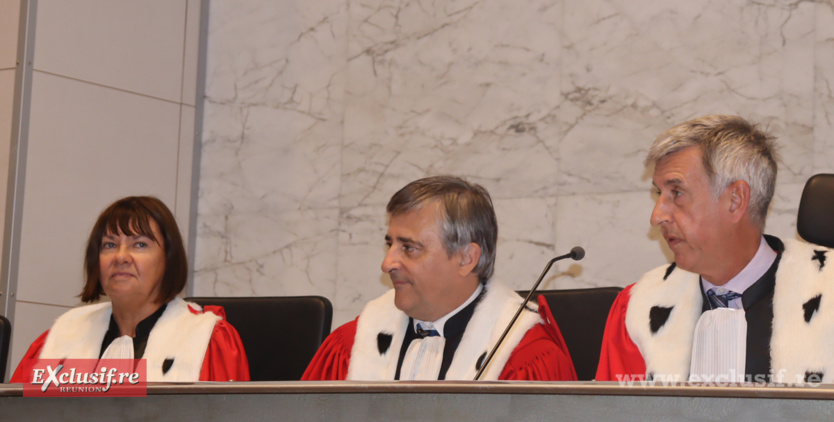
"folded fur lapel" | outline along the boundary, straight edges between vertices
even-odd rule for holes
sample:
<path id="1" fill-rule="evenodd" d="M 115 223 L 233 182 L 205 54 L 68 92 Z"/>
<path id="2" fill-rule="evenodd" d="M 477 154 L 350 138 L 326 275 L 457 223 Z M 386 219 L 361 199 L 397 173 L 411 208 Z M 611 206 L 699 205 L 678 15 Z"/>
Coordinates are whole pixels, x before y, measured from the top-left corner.
<path id="1" fill-rule="evenodd" d="M 822 373 L 822 382 L 834 382 L 834 304 L 834 264 L 820 262 L 819 256 L 824 254 L 826 258 L 834 258 L 834 252 L 826 248 L 793 240 L 784 240 L 785 250 L 777 272 L 773 307 L 774 317 L 771 350 L 771 363 L 775 381 L 791 383 L 804 381 L 807 373 Z M 818 300 L 810 302 L 818 296 Z M 819 306 L 803 306 L 814 304 Z"/>
<path id="2" fill-rule="evenodd" d="M 394 302 L 395 291 L 391 289 L 380 297 L 369 302 L 362 311 L 359 318 L 348 370 L 347 380 L 393 380 L 396 372 L 396 367 L 405 331 L 408 327 L 409 317 L 395 307 Z M 390 345 L 384 353 L 380 354 L 378 343 L 379 334 L 392 335 Z"/>
<path id="3" fill-rule="evenodd" d="M 689 371 L 694 328 L 701 313 L 702 299 L 698 275 L 674 267 L 664 281 L 669 265 L 649 270 L 632 288 L 628 308 L 626 314 L 626 325 L 629 335 L 640 351 L 646 364 L 646 373 L 658 377 L 676 377 L 680 380 L 687 380 Z M 653 307 L 672 308 L 664 322 L 653 334 L 651 327 L 650 315 Z"/>
<path id="4" fill-rule="evenodd" d="M 39 358 L 44 359 L 98 359 L 104 337 L 108 328 L 111 314 L 111 306 L 108 302 L 71 309 L 57 318 L 50 330 Z"/>
<path id="5" fill-rule="evenodd" d="M 511 320 L 523 300 L 513 291 L 501 283 L 494 281 L 487 285 L 487 293 L 477 305 L 472 318 L 467 326 L 464 336 L 456 352 L 446 378 L 450 380 L 472 380 L 477 373 L 476 364 L 481 356 L 492 349 Z M 523 311 L 499 349 L 493 357 L 487 369 L 482 376 L 482 380 L 497 380 L 512 352 L 530 328 L 542 321 L 538 313 L 529 311 Z M 537 305 L 531 302 L 530 309 L 535 309 Z"/>
<path id="6" fill-rule="evenodd" d="M 394 291 L 390 290 L 382 296 L 368 303 L 360 315 L 348 372 L 347 380 L 393 380 L 405 331 L 408 327 L 409 317 L 394 306 Z M 479 358 L 495 344 L 522 301 L 518 295 L 507 287 L 495 280 L 490 280 L 486 286 L 486 292 L 477 305 L 465 331 L 446 376 L 446 380 L 472 380 L 477 372 L 476 364 Z M 492 361 L 482 379 L 497 379 L 511 354 L 528 330 L 542 320 L 536 312 L 523 312 Z M 391 343 L 385 353 L 380 354 L 377 340 L 380 334 L 391 335 Z"/>
<path id="7" fill-rule="evenodd" d="M 177 298 L 170 302 L 150 333 L 144 357 L 147 361 L 148 381 L 197 381 L 215 323 L 222 318 L 211 313 L 194 314 L 189 311 L 188 304 Z M 112 312 L 111 303 L 107 302 L 72 309 L 58 318 L 50 330 L 39 358 L 49 358 L 98 359 L 102 342 L 109 326 L 110 316 Z M 169 370 L 163 374 L 162 366 L 167 359 L 174 360 Z M 190 304 L 196 310 L 201 310 L 197 304 Z"/>
<path id="8" fill-rule="evenodd" d="M 190 305 L 177 297 L 167 305 L 168 306 L 152 330 L 148 341 L 144 358 L 147 359 L 148 381 L 191 381 L 198 380 L 210 338 L 216 324 L 222 318 L 210 312 L 195 314 L 188 309 Z M 173 360 L 169 370 L 165 373 L 162 368 L 166 360 Z M 196 310 L 200 310 L 199 305 L 190 304 Z"/>

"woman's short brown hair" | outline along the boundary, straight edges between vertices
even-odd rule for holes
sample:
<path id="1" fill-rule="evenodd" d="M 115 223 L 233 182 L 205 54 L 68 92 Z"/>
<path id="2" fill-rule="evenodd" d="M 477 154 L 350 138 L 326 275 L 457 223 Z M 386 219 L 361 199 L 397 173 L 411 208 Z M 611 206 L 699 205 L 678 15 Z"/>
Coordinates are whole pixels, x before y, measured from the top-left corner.
<path id="1" fill-rule="evenodd" d="M 150 222 L 151 218 L 156 223 L 163 238 L 161 243 L 166 255 L 165 268 L 158 296 L 153 302 L 160 303 L 167 303 L 176 297 L 185 287 L 188 271 L 187 258 L 178 226 L 173 215 L 167 206 L 157 198 L 148 196 L 132 196 L 117 200 L 101 213 L 94 226 L 88 240 L 85 257 L 85 269 L 86 281 L 80 296 L 82 301 L 87 303 L 99 300 L 103 292 L 100 277 L 100 251 L 104 235 L 110 233 L 120 233 L 130 236 L 140 234 L 160 243 L 153 233 Z"/>

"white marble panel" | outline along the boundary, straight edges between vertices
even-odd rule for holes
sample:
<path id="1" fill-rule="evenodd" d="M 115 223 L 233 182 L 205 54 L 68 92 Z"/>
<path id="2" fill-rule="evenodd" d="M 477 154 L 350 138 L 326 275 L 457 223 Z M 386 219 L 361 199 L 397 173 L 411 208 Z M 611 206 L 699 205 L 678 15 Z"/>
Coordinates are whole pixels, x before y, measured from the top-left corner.
<path id="1" fill-rule="evenodd" d="M 13 323 L 12 340 L 9 356 L 10 365 L 10 370 L 7 374 L 7 379 L 11 376 L 33 341 L 52 326 L 54 320 L 65 312 L 71 308 L 67 307 L 17 301 L 15 305 L 15 314 Z"/>
<path id="2" fill-rule="evenodd" d="M 201 185 L 211 188 L 201 188 L 200 199 L 201 212 L 211 214 L 221 212 L 232 203 L 239 212 L 272 212 L 337 206 L 339 179 L 339 140 L 333 136 L 339 133 L 340 124 L 336 121 L 322 120 L 285 109 L 261 106 L 243 106 L 207 103 L 204 112 L 205 117 L 201 164 Z"/>
<path id="3" fill-rule="evenodd" d="M 649 219 L 654 203 L 649 187 L 644 191 L 608 194 L 590 194 L 563 196 L 556 199 L 556 250 L 569 251 L 574 245 L 582 246 L 586 252 L 585 258 L 570 265 L 567 276 L 557 279 L 550 288 L 584 288 L 606 286 L 625 286 L 635 282 L 644 272 L 671 261 L 671 254 L 657 229 L 651 227 Z"/>
<path id="4" fill-rule="evenodd" d="M 356 317 L 367 302 L 381 295 L 391 287 L 390 278 L 381 271 L 381 265 L 386 252 L 385 235 L 387 231 L 387 215 L 384 206 L 371 206 L 345 209 L 339 215 L 339 247 L 337 281 L 335 295 L 331 299 L 334 305 L 334 319 L 333 326 L 335 327 Z"/>
<path id="5" fill-rule="evenodd" d="M 333 209 L 265 214 L 237 212 L 231 207 L 228 214 L 200 215 L 198 222 L 198 236 L 194 291 L 194 296 L 257 296 L 320 295 L 330 298 L 334 297 L 338 243 L 337 225 L 338 211 Z"/>
<path id="6" fill-rule="evenodd" d="M 259 209 L 281 210 L 306 209 L 338 206 L 344 87 L 346 3 L 332 0 L 319 2 L 279 2 L 259 1 L 211 1 L 208 53 L 204 137 L 201 180 L 212 189 L 203 190 L 200 206 L 208 213 L 219 213 L 231 201 L 243 213 Z"/>
<path id="7" fill-rule="evenodd" d="M 566 2 L 563 32 L 563 63 L 562 90 L 566 99 L 558 114 L 565 117 L 563 138 L 560 145 L 560 184 L 569 192 L 606 192 L 634 189 L 642 185 L 638 169 L 644 151 L 655 137 L 670 126 L 700 115 L 717 113 L 738 114 L 762 121 L 783 138 L 786 145 L 783 155 L 786 168 L 780 177 L 785 183 L 807 178 L 811 170 L 813 111 L 812 83 L 814 4 L 782 1 L 756 2 L 733 0 L 723 2 L 643 1 L 638 4 L 591 0 L 580 2 Z M 596 172 L 592 177 L 584 177 L 590 168 Z"/>
<path id="8" fill-rule="evenodd" d="M 20 0 L 0 0 L 0 70 L 7 69 L 13 69 L 16 65 L 20 11 Z"/>
<path id="9" fill-rule="evenodd" d="M 498 221 L 499 233 L 494 276 L 516 290 L 530 290 L 550 259 L 570 251 L 557 251 L 555 247 L 555 198 L 518 198 L 516 199 L 503 199 L 493 200 Z M 544 291 L 553 287 L 554 275 L 565 269 L 567 265 L 559 264 L 554 266 L 538 288 Z"/>
<path id="10" fill-rule="evenodd" d="M 804 186 L 804 183 L 795 183 L 793 184 L 783 184 L 777 185 L 771 205 L 769 209 L 764 232 L 784 239 L 790 239 L 799 238 L 796 231 L 797 223 L 797 215 L 799 204 Z"/>
<path id="11" fill-rule="evenodd" d="M 385 204 L 389 194 L 403 184 L 425 175 L 451 173 L 467 176 L 474 181 L 490 182 L 492 195 L 497 198 L 555 194 L 556 159 L 551 144 L 554 138 L 554 109 L 559 101 L 559 26 L 561 2 L 530 0 L 510 3 L 496 0 L 435 3 L 416 1 L 402 2 L 381 0 L 351 2 L 347 102 L 345 114 L 345 143 L 343 155 L 342 206 Z"/>
<path id="12" fill-rule="evenodd" d="M 815 109 L 814 132 L 815 143 L 814 168 L 814 173 L 834 173 L 834 3 L 830 2 L 815 2 L 816 13 L 815 38 L 815 84 L 814 88 L 815 98 Z"/>
<path id="13" fill-rule="evenodd" d="M 199 50 L 201 15 L 202 0 L 187 0 L 186 8 L 185 35 L 183 59 L 182 87 L 181 102 L 195 107 L 197 99 L 197 83 L 199 59 Z"/>
<path id="14" fill-rule="evenodd" d="M 149 0 L 140 2 L 100 0 L 78 0 L 70 2 L 59 0 L 40 0 L 37 7 L 36 46 L 34 64 L 36 69 L 172 101 L 179 102 L 182 94 L 183 58 L 186 9 L 186 0 Z"/>
<path id="15" fill-rule="evenodd" d="M 156 195 L 173 210 L 175 203 L 180 106 L 173 103 L 42 73 L 35 71 L 33 79 L 23 212 L 21 232 L 18 284 L 19 300 L 72 306 L 77 304 L 82 281 L 83 253 L 89 231 L 100 212 L 113 201 L 127 195 Z"/>

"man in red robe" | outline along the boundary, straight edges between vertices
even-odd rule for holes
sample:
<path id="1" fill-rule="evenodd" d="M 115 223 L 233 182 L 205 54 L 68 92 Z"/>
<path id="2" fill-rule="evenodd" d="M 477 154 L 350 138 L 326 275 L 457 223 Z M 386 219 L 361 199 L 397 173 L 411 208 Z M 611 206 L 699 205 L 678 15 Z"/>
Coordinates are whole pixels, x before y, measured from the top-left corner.
<path id="1" fill-rule="evenodd" d="M 430 177 L 410 183 L 392 197 L 387 207 L 390 219 L 386 240 L 388 248 L 381 270 L 390 276 L 393 288 L 380 297 L 368 303 L 358 318 L 336 329 L 325 341 L 306 370 L 302 380 L 472 380 L 523 300 L 516 293 L 492 277 L 497 238 L 497 222 L 489 193 L 480 186 L 455 177 Z M 541 299 L 537 310 L 533 304 L 519 318 L 484 371 L 481 379 L 554 380 L 574 380 L 576 375 L 564 341 L 545 302 Z"/>
<path id="2" fill-rule="evenodd" d="M 645 164 L 655 166 L 653 180 L 658 198 L 651 216 L 651 224 L 659 227 L 676 261 L 654 269 L 620 293 L 609 314 L 596 379 L 600 381 L 647 379 L 677 382 L 779 382 L 834 381 L 834 346 L 828 334 L 834 327 L 832 319 L 819 316 L 832 311 L 825 298 L 834 295 L 834 268 L 826 264 L 827 248 L 790 239 L 783 240 L 763 234 L 766 213 L 775 189 L 776 167 L 773 138 L 738 116 L 706 116 L 678 125 L 658 137 L 650 149 Z"/>

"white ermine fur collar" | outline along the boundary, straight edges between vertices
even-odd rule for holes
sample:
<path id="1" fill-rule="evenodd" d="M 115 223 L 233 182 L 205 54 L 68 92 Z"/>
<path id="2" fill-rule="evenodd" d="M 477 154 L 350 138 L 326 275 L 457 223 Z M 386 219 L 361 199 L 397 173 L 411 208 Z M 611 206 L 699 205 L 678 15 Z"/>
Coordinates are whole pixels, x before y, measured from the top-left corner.
<path id="1" fill-rule="evenodd" d="M 827 248 L 794 240 L 784 240 L 785 249 L 777 272 L 773 307 L 774 315 L 771 345 L 771 366 L 775 382 L 795 383 L 804 381 L 807 374 L 818 374 L 822 378 L 815 380 L 827 383 L 834 381 L 834 252 Z"/>
<path id="2" fill-rule="evenodd" d="M 347 376 L 347 380 L 393 380 L 405 331 L 408 327 L 409 317 L 395 307 L 393 289 L 367 304 L 359 318 Z M 477 372 L 476 364 L 483 354 L 489 352 L 505 329 L 523 300 L 513 291 L 496 280 L 487 281 L 484 295 L 476 306 L 444 379 L 451 380 L 472 380 Z M 497 380 L 512 352 L 527 332 L 537 324 L 543 322 L 538 313 L 526 311 L 521 314 L 482 376 L 483 380 Z M 381 355 L 379 342 L 380 334 L 390 336 L 390 344 Z"/>
<path id="3" fill-rule="evenodd" d="M 805 381 L 807 376 L 818 376 L 817 381 L 834 382 L 834 251 L 824 247 L 789 239 L 783 242 L 785 246 L 776 274 L 773 309 L 771 348 L 771 367 L 775 382 L 796 383 Z M 702 309 L 702 296 L 698 275 L 677 268 L 663 281 L 668 265 L 647 272 L 632 288 L 626 316 L 626 324 L 629 335 L 640 351 L 646 364 L 646 373 L 659 377 L 664 376 L 686 380 L 689 374 L 693 331 Z M 667 318 L 656 333 L 652 333 L 650 315 L 656 306 L 655 316 L 663 314 L 663 309 L 671 308 Z"/>
<path id="4" fill-rule="evenodd" d="M 640 351 L 646 364 L 646 373 L 659 377 L 676 377 L 684 381 L 688 378 L 694 329 L 702 308 L 702 299 L 698 275 L 676 268 L 669 275 L 666 280 L 663 279 L 669 266 L 665 265 L 654 269 L 644 275 L 632 288 L 626 316 L 626 325 L 629 335 Z M 653 314 L 658 318 L 668 315 L 665 321 L 656 332 L 652 332 L 649 315 Z"/>
<path id="5" fill-rule="evenodd" d="M 176 298 L 170 302 L 150 333 L 143 358 L 147 360 L 147 371 L 148 381 L 198 381 L 206 352 L 215 324 L 222 318 L 212 313 L 192 314 L 188 308 L 201 309 L 198 305 Z M 51 328 L 39 357 L 45 359 L 98 359 L 101 345 L 109 325 L 112 306 L 110 302 L 106 302 L 72 309 L 59 317 Z M 162 368 L 164 361 L 169 359 L 173 360 L 169 370 L 163 374 Z"/>

